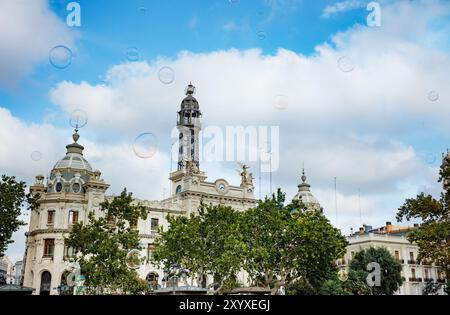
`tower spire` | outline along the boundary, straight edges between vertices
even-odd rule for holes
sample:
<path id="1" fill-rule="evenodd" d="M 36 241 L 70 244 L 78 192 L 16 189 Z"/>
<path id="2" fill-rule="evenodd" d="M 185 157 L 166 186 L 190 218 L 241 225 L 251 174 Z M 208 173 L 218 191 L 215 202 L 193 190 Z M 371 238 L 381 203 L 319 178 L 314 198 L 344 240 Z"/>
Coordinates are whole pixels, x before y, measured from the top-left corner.
<path id="1" fill-rule="evenodd" d="M 196 90 L 195 86 L 190 82 L 188 86 L 186 87 L 185 92 L 186 97 L 182 101 L 180 110 L 177 116 L 177 127 L 179 131 L 179 147 L 178 170 L 188 170 L 192 168 L 196 171 L 199 170 L 199 135 L 201 128 L 201 123 L 200 119 L 202 114 L 199 108 L 199 103 L 193 95 L 195 94 Z"/>

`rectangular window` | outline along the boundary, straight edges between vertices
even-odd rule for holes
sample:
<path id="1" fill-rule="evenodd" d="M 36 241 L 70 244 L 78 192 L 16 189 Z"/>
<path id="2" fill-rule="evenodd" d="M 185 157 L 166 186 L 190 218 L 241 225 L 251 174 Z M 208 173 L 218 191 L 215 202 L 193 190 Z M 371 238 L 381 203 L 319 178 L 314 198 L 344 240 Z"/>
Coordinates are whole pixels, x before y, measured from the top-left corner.
<path id="1" fill-rule="evenodd" d="M 54 250 L 54 239 L 45 239 L 44 242 L 44 253 L 43 257 L 49 258 L 53 258 Z"/>
<path id="2" fill-rule="evenodd" d="M 74 251 L 73 247 L 68 247 L 70 246 L 65 245 L 64 250 L 64 258 L 67 259 L 68 259 L 74 256 Z"/>
<path id="3" fill-rule="evenodd" d="M 78 223 L 78 219 L 79 215 L 78 211 L 70 210 L 69 213 L 69 224 L 72 225 Z"/>
<path id="4" fill-rule="evenodd" d="M 399 251 L 395 251 L 395 256 L 396 260 L 400 260 L 400 258 Z"/>
<path id="5" fill-rule="evenodd" d="M 414 253 L 412 252 L 410 252 L 410 260 L 413 261 L 414 261 Z"/>
<path id="6" fill-rule="evenodd" d="M 55 215 L 56 211 L 54 210 L 49 210 L 48 212 L 47 221 L 47 225 L 53 225 L 55 221 Z"/>
<path id="7" fill-rule="evenodd" d="M 155 248 L 156 247 L 152 244 L 148 244 L 147 249 L 147 260 L 150 260 L 152 258 L 153 252 Z"/>
<path id="8" fill-rule="evenodd" d="M 429 279 L 429 273 L 428 269 L 425 269 L 425 279 Z"/>
<path id="9" fill-rule="evenodd" d="M 351 258 L 353 259 L 355 255 L 355 252 L 352 251 L 351 254 Z"/>
<path id="10" fill-rule="evenodd" d="M 415 279 L 416 277 L 416 271 L 413 267 L 411 270 L 411 272 L 412 278 Z"/>
<path id="11" fill-rule="evenodd" d="M 159 219 L 155 218 L 152 218 L 151 221 L 151 233 L 156 233 L 158 232 L 159 224 Z"/>

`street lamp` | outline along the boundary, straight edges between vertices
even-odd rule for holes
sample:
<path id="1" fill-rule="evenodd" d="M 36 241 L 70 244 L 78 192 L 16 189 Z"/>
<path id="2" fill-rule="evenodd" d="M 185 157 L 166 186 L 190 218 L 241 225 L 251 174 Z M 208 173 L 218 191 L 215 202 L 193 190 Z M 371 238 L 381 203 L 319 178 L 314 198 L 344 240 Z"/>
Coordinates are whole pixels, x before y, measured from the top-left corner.
<path id="1" fill-rule="evenodd" d="M 166 288 L 167 286 L 167 282 L 170 281 L 172 282 L 173 291 L 173 295 L 177 294 L 176 293 L 176 289 L 175 291 L 176 285 L 174 284 L 178 284 L 178 282 L 181 277 L 185 282 L 189 271 L 186 269 L 179 267 L 181 266 L 175 263 L 169 268 L 165 268 L 163 271 L 163 279 L 166 283 Z M 175 281 L 176 278 L 176 283 Z"/>

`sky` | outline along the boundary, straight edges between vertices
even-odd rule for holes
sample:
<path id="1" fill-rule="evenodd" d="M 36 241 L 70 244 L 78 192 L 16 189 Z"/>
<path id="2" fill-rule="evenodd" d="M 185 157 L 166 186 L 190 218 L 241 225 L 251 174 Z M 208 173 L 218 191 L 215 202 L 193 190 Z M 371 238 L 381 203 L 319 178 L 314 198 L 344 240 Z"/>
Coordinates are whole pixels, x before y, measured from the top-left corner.
<path id="1" fill-rule="evenodd" d="M 169 196 L 168 174 L 173 166 L 170 156 L 176 117 L 187 84 L 193 82 L 203 115 L 202 127 L 279 127 L 278 167 L 271 173 L 262 173 L 261 193 L 258 181 L 258 163 L 247 160 L 255 176 L 256 196 L 269 194 L 271 189 L 282 188 L 289 200 L 295 195 L 304 164 L 312 192 L 319 200 L 331 222 L 346 234 L 363 224 L 382 226 L 387 221 L 395 222 L 395 214 L 404 201 L 423 191 L 438 198 L 441 186 L 437 181 L 442 155 L 450 145 L 450 74 L 450 0 L 378 1 L 380 24 L 372 25 L 367 1 L 259 0 L 193 0 L 189 1 L 103 0 L 2 0 L 0 7 L 0 174 L 13 175 L 31 185 L 37 174 L 48 175 L 56 162 L 63 157 L 73 131 L 70 120 L 76 112 L 86 114 L 87 122 L 79 131 L 86 158 L 110 185 L 108 194 L 118 194 L 125 187 L 138 198 L 155 200 Z M 205 162 L 201 163 L 201 169 L 208 172 L 209 180 L 223 178 L 238 186 L 237 161 Z M 25 244 L 25 225 L 15 235 L 7 253 L 14 261 L 22 258 Z M 154 135 L 151 145 L 156 153 L 149 158 L 136 153 L 134 144 L 141 134 Z M 76 1 L 81 12 L 78 26 L 73 16 L 66 5 Z M 26 222 L 30 217 L 25 211 L 22 217 Z"/>

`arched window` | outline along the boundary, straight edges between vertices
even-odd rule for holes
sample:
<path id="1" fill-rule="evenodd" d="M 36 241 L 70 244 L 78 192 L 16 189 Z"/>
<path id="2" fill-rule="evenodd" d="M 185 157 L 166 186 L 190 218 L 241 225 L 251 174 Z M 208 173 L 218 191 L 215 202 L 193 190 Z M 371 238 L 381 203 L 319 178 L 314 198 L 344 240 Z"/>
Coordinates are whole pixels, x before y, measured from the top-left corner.
<path id="1" fill-rule="evenodd" d="M 66 270 L 63 273 L 61 276 L 60 288 L 59 289 L 60 295 L 73 295 L 74 290 L 73 286 L 69 286 L 67 282 L 67 279 L 70 273 L 70 272 Z"/>
<path id="2" fill-rule="evenodd" d="M 50 295 L 51 285 L 51 279 L 52 277 L 49 271 L 44 271 L 41 276 L 40 291 L 40 295 Z"/>
<path id="3" fill-rule="evenodd" d="M 158 289 L 158 280 L 159 276 L 158 273 L 154 272 L 151 272 L 146 276 L 146 280 L 151 291 L 152 290 Z"/>

